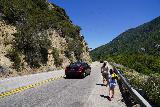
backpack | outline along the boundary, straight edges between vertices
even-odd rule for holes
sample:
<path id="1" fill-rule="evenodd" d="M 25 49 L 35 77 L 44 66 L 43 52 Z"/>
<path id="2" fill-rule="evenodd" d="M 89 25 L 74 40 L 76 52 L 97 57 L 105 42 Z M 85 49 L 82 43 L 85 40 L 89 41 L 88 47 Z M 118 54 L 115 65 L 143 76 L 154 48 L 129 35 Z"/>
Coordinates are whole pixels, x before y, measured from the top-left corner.
<path id="1" fill-rule="evenodd" d="M 117 79 L 118 77 L 116 73 L 112 73 L 114 74 L 111 74 L 112 79 Z"/>

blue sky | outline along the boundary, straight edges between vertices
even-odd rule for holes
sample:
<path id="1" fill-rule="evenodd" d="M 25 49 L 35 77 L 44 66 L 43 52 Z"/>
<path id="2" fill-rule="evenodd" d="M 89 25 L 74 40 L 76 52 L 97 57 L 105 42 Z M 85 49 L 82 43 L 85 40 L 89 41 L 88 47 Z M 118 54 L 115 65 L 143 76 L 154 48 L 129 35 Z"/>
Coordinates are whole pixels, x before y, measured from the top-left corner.
<path id="1" fill-rule="evenodd" d="M 136 27 L 157 17 L 160 16 L 160 0 L 48 0 L 48 1 L 56 4 L 65 9 L 67 13 L 70 17 L 74 24 L 79 25 L 82 29 L 81 34 L 84 35 L 85 39 L 89 45 L 89 47 L 94 49 L 95 48 L 99 46 L 103 45 L 109 42 L 119 35 L 121 33 L 127 30 L 128 29 Z"/>

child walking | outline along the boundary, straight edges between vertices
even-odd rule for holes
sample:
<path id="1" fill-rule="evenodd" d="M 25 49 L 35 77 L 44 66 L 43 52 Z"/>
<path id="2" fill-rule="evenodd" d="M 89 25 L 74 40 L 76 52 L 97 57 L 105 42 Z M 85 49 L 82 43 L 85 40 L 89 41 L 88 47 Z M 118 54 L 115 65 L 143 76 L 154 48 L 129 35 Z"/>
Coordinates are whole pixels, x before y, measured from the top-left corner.
<path id="1" fill-rule="evenodd" d="M 109 98 L 111 102 L 111 98 L 114 98 L 114 89 L 117 83 L 116 79 L 117 79 L 118 76 L 116 74 L 112 69 L 110 69 L 109 82 Z"/>

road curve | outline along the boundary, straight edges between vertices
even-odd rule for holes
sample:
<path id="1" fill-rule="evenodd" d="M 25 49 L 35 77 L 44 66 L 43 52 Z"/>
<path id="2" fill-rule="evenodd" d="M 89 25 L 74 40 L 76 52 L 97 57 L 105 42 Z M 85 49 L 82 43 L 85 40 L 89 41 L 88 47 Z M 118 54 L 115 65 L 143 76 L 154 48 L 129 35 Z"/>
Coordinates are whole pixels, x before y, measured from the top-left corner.
<path id="1" fill-rule="evenodd" d="M 122 100 L 121 94 L 117 86 L 115 90 L 115 98 L 111 101 L 108 100 L 106 96 L 108 95 L 108 87 L 102 86 L 101 87 L 102 81 L 102 79 L 100 71 L 100 63 L 97 62 L 92 64 L 92 70 L 91 75 L 83 79 L 66 79 L 62 78 L 58 80 L 49 82 L 49 83 L 33 88 L 23 91 L 14 95 L 9 96 L 2 99 L 0 99 L 0 107 L 49 107 L 105 107 L 103 106 L 110 107 L 126 107 L 126 106 Z"/>

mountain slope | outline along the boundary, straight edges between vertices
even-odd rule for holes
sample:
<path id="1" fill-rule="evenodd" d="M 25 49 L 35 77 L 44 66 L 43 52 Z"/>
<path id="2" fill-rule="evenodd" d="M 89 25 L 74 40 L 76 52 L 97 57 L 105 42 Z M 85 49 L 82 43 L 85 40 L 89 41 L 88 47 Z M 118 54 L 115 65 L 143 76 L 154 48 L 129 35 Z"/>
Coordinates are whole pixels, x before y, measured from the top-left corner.
<path id="1" fill-rule="evenodd" d="M 6 74 L 9 75 L 14 73 L 12 71 L 18 72 L 20 74 L 25 74 L 37 72 L 42 71 L 50 70 L 58 68 L 63 68 L 71 62 L 81 59 L 88 62 L 91 61 L 88 50 L 87 44 L 83 38 L 80 33 L 81 28 L 78 26 L 73 24 L 69 17 L 66 13 L 65 10 L 54 4 L 49 3 L 45 0 L 14 0 L 10 1 L 6 0 L 1 0 L 0 3 L 0 40 L 1 38 L 0 47 L 1 48 L 0 55 L 3 56 L 0 60 L 0 75 Z M 7 65 L 8 61 L 10 63 Z"/>
<path id="2" fill-rule="evenodd" d="M 110 60 L 128 67 L 134 69 L 139 72 L 147 74 L 154 73 L 160 73 L 160 29 L 160 17 L 157 17 L 157 18 L 149 22 L 139 26 L 135 28 L 130 29 L 125 32 L 121 34 L 110 42 L 110 43 L 107 44 L 99 47 L 91 51 L 91 55 L 93 60 Z"/>
<path id="3" fill-rule="evenodd" d="M 115 55 L 125 53 L 144 53 L 150 55 L 160 55 L 160 17 L 157 17 L 157 18 L 149 22 L 135 28 L 127 30 L 127 31 L 121 34 L 110 42 L 110 43 L 107 44 L 99 47 L 91 51 L 91 54 L 94 60 L 95 59 L 102 57 L 104 55 Z"/>

